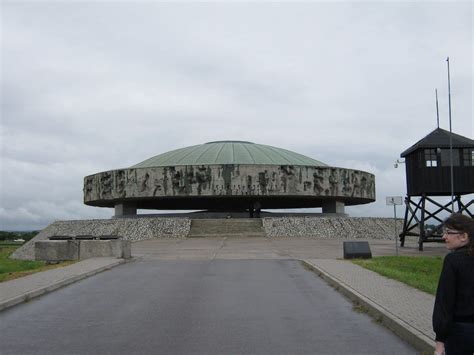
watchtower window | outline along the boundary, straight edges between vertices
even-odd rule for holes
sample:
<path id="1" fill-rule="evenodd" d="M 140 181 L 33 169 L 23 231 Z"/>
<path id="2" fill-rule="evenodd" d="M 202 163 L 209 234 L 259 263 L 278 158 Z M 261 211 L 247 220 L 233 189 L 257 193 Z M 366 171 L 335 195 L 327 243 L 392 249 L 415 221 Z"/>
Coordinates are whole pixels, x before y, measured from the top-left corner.
<path id="1" fill-rule="evenodd" d="M 437 160 L 436 149 L 426 149 L 424 150 L 425 158 L 425 166 L 428 167 L 437 167 L 438 165 Z"/>
<path id="2" fill-rule="evenodd" d="M 446 166 L 446 167 L 451 165 L 450 149 L 441 149 L 440 159 L 441 161 L 441 166 Z M 453 149 L 452 151 L 453 157 L 452 155 L 452 160 L 453 166 L 460 166 L 460 153 L 459 149 Z"/>
<path id="3" fill-rule="evenodd" d="M 463 166 L 474 166 L 474 149 L 469 148 L 465 148 L 464 150 L 463 148 Z"/>

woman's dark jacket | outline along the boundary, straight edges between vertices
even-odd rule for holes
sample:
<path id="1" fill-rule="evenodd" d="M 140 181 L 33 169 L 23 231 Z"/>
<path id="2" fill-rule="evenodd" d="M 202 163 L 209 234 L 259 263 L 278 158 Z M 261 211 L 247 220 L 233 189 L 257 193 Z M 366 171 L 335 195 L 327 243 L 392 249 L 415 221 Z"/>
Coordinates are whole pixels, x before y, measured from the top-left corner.
<path id="1" fill-rule="evenodd" d="M 448 336 L 454 322 L 474 322 L 474 256 L 469 256 L 467 252 L 467 247 L 462 247 L 446 255 L 441 273 L 437 290 L 433 314 L 433 328 L 436 334 L 436 340 L 444 342 Z"/>

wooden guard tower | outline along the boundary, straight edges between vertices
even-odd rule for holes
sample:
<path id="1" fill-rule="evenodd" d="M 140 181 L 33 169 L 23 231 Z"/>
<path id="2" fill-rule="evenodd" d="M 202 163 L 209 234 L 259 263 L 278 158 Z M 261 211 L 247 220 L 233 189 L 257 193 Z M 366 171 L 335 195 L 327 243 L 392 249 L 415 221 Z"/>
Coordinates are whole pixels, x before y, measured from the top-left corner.
<path id="1" fill-rule="evenodd" d="M 474 194 L 474 140 L 442 129 L 438 128 L 402 153 L 400 157 L 405 158 L 407 190 L 405 201 L 406 206 L 403 230 L 399 237 L 403 247 L 406 235 L 419 237 L 419 251 L 423 250 L 423 242 L 442 242 L 442 219 L 438 215 L 443 212 L 454 213 L 463 213 L 473 217 L 472 206 L 474 202 L 472 198 L 463 202 L 463 195 Z M 451 202 L 443 204 L 436 201 L 435 197 L 446 196 L 451 196 L 451 169 L 450 146 L 450 135 L 452 139 L 452 150 L 454 209 Z M 427 223 L 435 226 L 435 228 L 426 228 Z"/>

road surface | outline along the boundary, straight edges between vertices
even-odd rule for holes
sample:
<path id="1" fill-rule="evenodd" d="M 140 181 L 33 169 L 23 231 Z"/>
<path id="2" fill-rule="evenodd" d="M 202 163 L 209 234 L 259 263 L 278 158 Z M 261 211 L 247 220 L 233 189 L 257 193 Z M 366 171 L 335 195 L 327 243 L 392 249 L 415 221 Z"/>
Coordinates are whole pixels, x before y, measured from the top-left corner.
<path id="1" fill-rule="evenodd" d="M 417 354 L 414 349 L 363 313 L 357 312 L 351 303 L 298 261 L 292 260 L 153 260 L 128 263 L 0 313 L 0 354 L 319 354 Z"/>

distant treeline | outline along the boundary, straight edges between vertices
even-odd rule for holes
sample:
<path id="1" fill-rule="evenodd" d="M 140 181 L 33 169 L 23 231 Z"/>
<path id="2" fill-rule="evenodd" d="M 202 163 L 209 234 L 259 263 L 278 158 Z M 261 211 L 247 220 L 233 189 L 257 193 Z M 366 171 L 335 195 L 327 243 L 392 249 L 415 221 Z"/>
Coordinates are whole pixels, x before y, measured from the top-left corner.
<path id="1" fill-rule="evenodd" d="M 19 231 L 19 232 L 0 231 L 0 241 L 10 240 L 12 241 L 16 239 L 22 239 L 26 241 L 29 241 L 39 233 L 39 231 L 33 231 L 23 232 Z"/>

